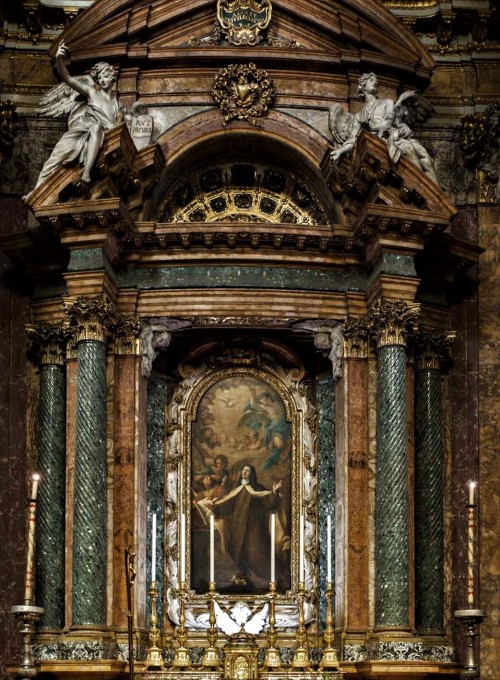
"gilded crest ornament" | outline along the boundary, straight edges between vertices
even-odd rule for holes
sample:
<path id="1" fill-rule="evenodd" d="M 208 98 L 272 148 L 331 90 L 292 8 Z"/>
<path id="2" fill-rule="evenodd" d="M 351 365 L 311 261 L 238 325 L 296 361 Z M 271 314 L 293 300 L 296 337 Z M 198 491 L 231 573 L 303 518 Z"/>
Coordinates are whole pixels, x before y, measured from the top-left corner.
<path id="1" fill-rule="evenodd" d="M 231 65 L 219 71 L 214 80 L 214 85 L 212 93 L 214 99 L 219 105 L 224 116 L 224 126 L 233 119 L 248 120 L 253 126 L 257 124 L 256 118 L 260 117 L 266 114 L 275 96 L 275 91 L 266 71 L 258 69 L 254 63 L 249 64 Z"/>
<path id="2" fill-rule="evenodd" d="M 217 15 L 219 23 L 229 43 L 236 45 L 257 45 L 262 39 L 261 32 L 267 28 L 271 20 L 272 8 L 270 0 L 218 0 L 217 7 Z"/>

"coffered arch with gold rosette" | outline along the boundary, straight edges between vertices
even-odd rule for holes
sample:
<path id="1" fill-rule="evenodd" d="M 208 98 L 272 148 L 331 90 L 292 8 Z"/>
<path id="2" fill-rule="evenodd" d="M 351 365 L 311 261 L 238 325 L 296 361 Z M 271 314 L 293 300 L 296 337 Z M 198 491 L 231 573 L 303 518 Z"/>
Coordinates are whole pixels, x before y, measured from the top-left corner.
<path id="1" fill-rule="evenodd" d="M 426 90 L 434 65 L 430 55 L 400 21 L 375 0 L 273 0 L 271 21 L 256 45 L 232 44 L 216 24 L 216 2 L 205 0 L 97 0 L 62 33 L 71 55 L 67 70 L 81 76 L 96 61 L 106 60 L 118 69 L 117 95 L 124 108 L 140 101 L 151 137 L 143 145 L 123 122 L 107 132 L 88 183 L 82 183 L 79 165 L 61 166 L 26 198 L 36 222 L 4 248 L 12 259 L 27 266 L 34 288 L 30 307 L 39 343 L 56 341 L 44 328 L 60 328 L 59 344 L 69 337 L 65 357 L 68 490 L 65 497 L 67 546 L 59 629 L 44 631 L 38 652 L 43 671 L 66 677 L 57 662 L 65 660 L 74 676 L 126 677 L 127 596 L 122 554 L 126 547 L 137 554 L 137 576 L 133 614 L 140 665 L 151 647 L 188 644 L 193 665 L 213 635 L 200 592 L 186 594 L 191 622 L 184 631 L 178 572 L 182 542 L 180 509 L 191 512 L 185 461 L 191 460 L 186 448 L 197 417 L 194 408 L 206 394 L 204 430 L 207 471 L 215 464 L 212 449 L 222 446 L 209 422 L 211 402 L 242 410 L 235 429 L 253 412 L 252 426 L 239 438 L 222 428 L 236 458 L 238 446 L 254 445 L 255 434 L 279 457 L 286 424 L 294 423 L 292 514 L 290 587 L 282 597 L 278 637 L 282 663 L 299 647 L 298 668 L 317 674 L 302 648 L 307 638 L 318 660 L 325 620 L 326 514 L 333 515 L 336 649 L 341 667 L 357 678 L 434 677 L 457 674 L 447 597 L 453 575 L 432 560 L 444 550 L 443 478 L 450 453 L 440 414 L 450 407 L 440 386 L 452 337 L 451 306 L 480 251 L 452 236 L 448 227 L 457 210 L 436 183 L 409 159 L 390 160 L 387 141 L 364 128 L 338 162 L 333 162 L 329 112 L 336 103 L 353 114 L 359 111 L 358 76 L 375 72 L 383 96 L 394 101 L 406 90 Z M 158 515 L 157 574 L 160 638 L 151 627 L 151 519 Z M 234 97 L 223 111 L 212 94 L 217 75 L 240 68 L 259 76 L 228 87 L 227 98 Z M 77 486 L 98 470 L 104 471 L 104 500 L 89 509 Z M 236 619 L 247 593 L 228 590 L 217 604 Z M 306 594 L 298 577 L 301 516 L 306 523 Z M 99 556 L 84 548 L 93 521 L 101 526 Z M 271 638 L 261 631 L 248 642 L 248 664 Z M 247 600 L 261 613 L 270 600 L 260 592 Z M 266 80 L 266 107 L 244 107 L 260 96 Z M 86 432 L 89 423 L 99 423 L 106 442 Z M 252 401 L 254 390 L 268 388 L 259 410 Z M 82 639 L 90 659 L 75 659 Z M 148 658 L 153 665 L 164 657 L 155 647 Z M 422 401 L 429 391 L 435 399 L 427 411 Z M 221 626 L 217 645 L 227 644 Z"/>

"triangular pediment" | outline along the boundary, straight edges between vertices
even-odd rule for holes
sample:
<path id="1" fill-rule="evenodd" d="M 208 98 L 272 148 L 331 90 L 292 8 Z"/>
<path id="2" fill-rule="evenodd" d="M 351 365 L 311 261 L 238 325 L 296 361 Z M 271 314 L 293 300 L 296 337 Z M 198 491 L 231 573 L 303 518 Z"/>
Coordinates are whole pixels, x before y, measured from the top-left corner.
<path id="1" fill-rule="evenodd" d="M 328 0 L 276 0 L 272 3 L 273 13 L 269 29 L 282 40 L 276 47 L 264 41 L 257 47 L 236 46 L 208 40 L 217 21 L 215 0 L 182 0 L 150 2 L 143 0 L 99 0 L 64 30 L 63 37 L 69 46 L 74 63 L 106 58 L 130 67 L 134 64 L 156 68 L 182 62 L 188 67 L 196 61 L 243 57 L 282 63 L 285 56 L 289 67 L 295 62 L 298 67 L 308 61 L 316 62 L 322 70 L 375 68 L 399 79 L 412 81 L 428 77 L 433 67 L 433 61 L 429 54 L 399 19 L 395 17 L 377 0 L 344 0 L 335 3 Z"/>

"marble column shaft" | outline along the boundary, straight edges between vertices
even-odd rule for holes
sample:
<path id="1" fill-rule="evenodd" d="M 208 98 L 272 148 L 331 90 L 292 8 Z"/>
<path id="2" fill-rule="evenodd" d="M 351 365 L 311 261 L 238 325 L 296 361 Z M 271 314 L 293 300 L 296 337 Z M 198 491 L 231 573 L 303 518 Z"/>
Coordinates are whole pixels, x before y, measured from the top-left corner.
<path id="1" fill-rule="evenodd" d="M 65 457 L 66 449 L 65 366 L 60 364 L 41 364 L 40 371 L 40 390 L 37 425 L 38 469 L 42 476 L 38 495 L 36 552 L 37 556 L 36 581 L 37 604 L 45 609 L 41 624 L 42 629 L 60 629 L 64 627 L 65 557 Z"/>
<path id="2" fill-rule="evenodd" d="M 409 629 L 409 506 L 407 440 L 406 350 L 404 345 L 379 345 L 378 352 L 377 431 L 376 512 L 375 530 L 376 550 L 375 618 L 376 629 Z"/>
<path id="3" fill-rule="evenodd" d="M 444 519 L 443 514 L 443 479 L 444 457 L 441 400 L 441 371 L 436 368 L 421 368 L 417 367 L 415 382 L 415 548 L 416 626 L 419 633 L 430 632 L 442 632 L 444 603 L 443 586 Z"/>
<path id="4" fill-rule="evenodd" d="M 73 626 L 103 626 L 106 622 L 106 530 L 107 525 L 106 482 L 107 465 L 106 454 L 106 344 L 97 340 L 85 340 L 78 343 L 78 362 L 75 449 L 74 527 L 73 548 L 73 580 L 72 619 Z"/>

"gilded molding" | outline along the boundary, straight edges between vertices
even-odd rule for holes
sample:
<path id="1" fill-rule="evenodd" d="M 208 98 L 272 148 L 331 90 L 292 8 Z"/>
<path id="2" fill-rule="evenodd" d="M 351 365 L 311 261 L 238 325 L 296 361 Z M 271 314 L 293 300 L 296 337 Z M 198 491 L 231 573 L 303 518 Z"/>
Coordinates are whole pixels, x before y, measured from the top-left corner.
<path id="1" fill-rule="evenodd" d="M 421 307 L 417 304 L 410 306 L 405 302 L 400 300 L 394 303 L 388 303 L 379 301 L 370 311 L 367 318 L 369 331 L 375 338 L 379 348 L 386 346 L 395 345 L 406 346 L 407 342 L 408 333 L 414 330 Z"/>
<path id="2" fill-rule="evenodd" d="M 65 310 L 69 318 L 70 327 L 72 328 L 76 342 L 87 341 L 91 341 L 106 342 L 110 328 L 115 321 L 114 305 L 108 300 L 104 298 L 90 298 L 82 296 L 65 302 Z"/>
<path id="3" fill-rule="evenodd" d="M 432 369 L 441 370 L 449 361 L 449 349 L 455 340 L 456 336 L 456 331 L 451 331 L 442 333 L 425 329 L 419 329 L 414 332 L 413 337 L 414 350 L 417 370 L 428 370 Z"/>
<path id="4" fill-rule="evenodd" d="M 64 365 L 66 356 L 66 345 L 71 335 L 71 332 L 67 324 L 44 324 L 36 326 L 28 324 L 25 328 L 29 341 L 29 354 L 31 359 L 36 363 L 43 365 L 51 364 L 54 365 Z"/>
<path id="5" fill-rule="evenodd" d="M 343 328 L 344 338 L 344 357 L 354 359 L 366 359 L 368 355 L 368 348 L 369 328 L 367 318 L 359 319 L 348 318 L 345 323 Z"/>

